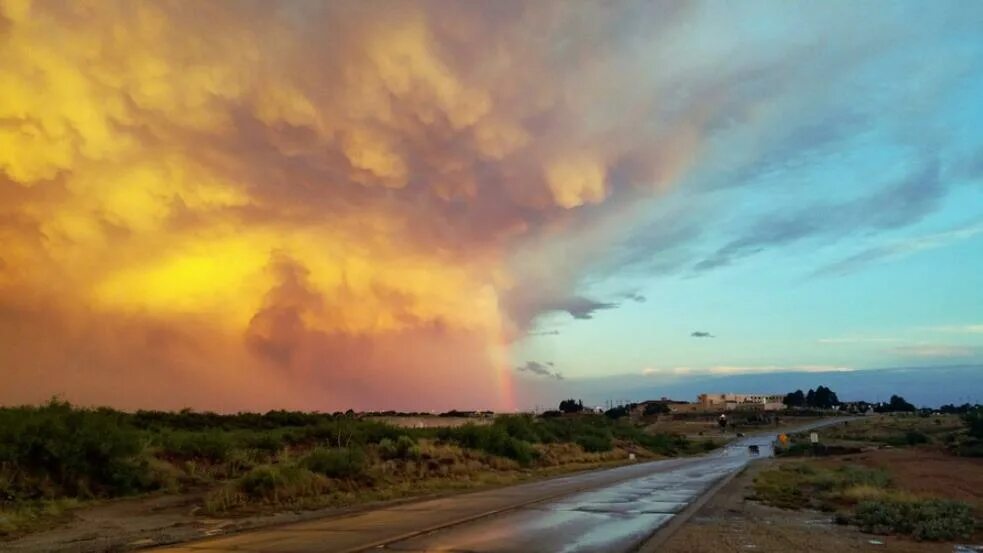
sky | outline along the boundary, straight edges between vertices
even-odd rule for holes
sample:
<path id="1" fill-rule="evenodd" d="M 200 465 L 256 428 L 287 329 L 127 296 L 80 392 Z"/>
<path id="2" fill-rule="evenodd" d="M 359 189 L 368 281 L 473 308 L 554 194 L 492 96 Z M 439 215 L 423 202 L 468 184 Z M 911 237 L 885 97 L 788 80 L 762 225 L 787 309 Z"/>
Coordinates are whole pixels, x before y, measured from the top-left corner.
<path id="1" fill-rule="evenodd" d="M 73 402 L 127 408 L 272 409 L 521 409 L 615 380 L 634 390 L 709 376 L 861 372 L 894 367 L 983 369 L 983 5 L 978 2 L 405 2 L 35 2 L 0 0 L 0 404 L 34 403 L 57 395 Z"/>

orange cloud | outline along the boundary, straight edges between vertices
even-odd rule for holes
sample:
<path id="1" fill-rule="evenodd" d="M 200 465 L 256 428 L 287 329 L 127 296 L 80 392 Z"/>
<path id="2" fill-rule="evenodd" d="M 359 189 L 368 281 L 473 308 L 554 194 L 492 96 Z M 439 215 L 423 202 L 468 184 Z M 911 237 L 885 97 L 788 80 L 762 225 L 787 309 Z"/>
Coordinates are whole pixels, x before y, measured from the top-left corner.
<path id="1" fill-rule="evenodd" d="M 36 401 L 58 392 L 74 400 L 132 406 L 194 406 L 230 408 L 283 405 L 312 408 L 465 406 L 510 407 L 507 342 L 525 330 L 538 308 L 519 305 L 542 287 L 554 294 L 572 293 L 576 275 L 552 287 L 542 268 L 516 267 L 512 252 L 525 243 L 528 263 L 550 262 L 534 253 L 558 251 L 549 238 L 557 228 L 590 228 L 594 220 L 576 217 L 577 207 L 603 204 L 619 191 L 613 169 L 642 166 L 662 134 L 642 128 L 632 142 L 613 140 L 618 122 L 585 121 L 577 111 L 612 92 L 607 87 L 567 87 L 578 78 L 578 63 L 555 59 L 529 28 L 560 32 L 571 18 L 544 5 L 485 14 L 479 6 L 430 10 L 426 5 L 404 5 L 383 15 L 364 3 L 208 5 L 146 2 L 60 4 L 6 0 L 0 3 L 0 252 L 0 356 L 4 361 L 0 402 Z M 659 149 L 663 167 L 645 173 L 665 176 L 679 172 L 699 143 L 694 131 L 682 151 Z M 592 50 L 571 47 L 570 57 L 593 72 Z"/>

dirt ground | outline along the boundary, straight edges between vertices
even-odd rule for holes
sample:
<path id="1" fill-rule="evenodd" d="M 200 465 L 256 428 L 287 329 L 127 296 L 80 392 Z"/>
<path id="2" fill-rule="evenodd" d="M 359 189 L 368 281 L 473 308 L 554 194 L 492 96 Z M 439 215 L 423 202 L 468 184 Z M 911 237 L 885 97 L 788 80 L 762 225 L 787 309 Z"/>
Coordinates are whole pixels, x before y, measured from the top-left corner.
<path id="1" fill-rule="evenodd" d="M 979 512 L 983 512 L 983 459 L 957 457 L 935 449 L 923 448 L 911 448 L 895 449 L 880 449 L 842 458 L 848 462 L 886 469 L 901 488 L 921 496 L 960 500 L 972 504 Z"/>
<path id="2" fill-rule="evenodd" d="M 919 542 L 906 538 L 865 534 L 854 527 L 833 524 L 832 514 L 806 510 L 792 511 L 767 506 L 747 499 L 752 493 L 753 478 L 756 473 L 781 461 L 769 460 L 755 464 L 728 484 L 669 539 L 660 551 L 667 553 L 785 553 L 798 552 L 821 553 L 883 552 L 904 553 L 953 553 L 960 544 Z M 889 465 L 903 487 L 920 486 L 936 495 L 978 502 L 983 489 L 979 479 L 983 478 L 983 467 L 979 460 L 961 459 L 934 452 L 922 452 L 915 450 L 879 450 L 859 455 L 850 461 L 873 466 Z M 983 544 L 983 534 L 977 534 L 968 544 Z"/>

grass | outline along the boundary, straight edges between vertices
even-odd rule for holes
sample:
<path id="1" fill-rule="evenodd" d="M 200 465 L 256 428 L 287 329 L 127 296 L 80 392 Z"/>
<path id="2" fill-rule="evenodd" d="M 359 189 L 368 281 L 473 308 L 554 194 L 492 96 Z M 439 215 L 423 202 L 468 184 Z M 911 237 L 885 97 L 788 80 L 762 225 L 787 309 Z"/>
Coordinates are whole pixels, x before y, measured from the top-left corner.
<path id="1" fill-rule="evenodd" d="M 976 524 L 972 505 L 966 502 L 940 498 L 914 493 L 899 486 L 890 471 L 903 475 L 894 464 L 885 464 L 882 469 L 857 465 L 832 457 L 821 461 L 800 460 L 784 462 L 776 468 L 760 472 L 754 480 L 754 498 L 767 504 L 788 509 L 814 509 L 838 513 L 837 520 L 856 525 L 866 532 L 910 536 L 918 540 L 935 541 L 967 538 L 972 535 Z M 843 444 L 853 445 L 856 452 L 865 447 L 918 448 L 920 455 L 941 456 L 958 452 L 952 444 L 966 443 L 967 435 L 963 421 L 955 415 L 929 416 L 908 415 L 868 419 L 822 432 L 824 442 L 835 444 L 827 450 L 843 449 Z M 813 450 L 804 436 L 795 436 L 785 455 L 812 454 Z"/>
<path id="2" fill-rule="evenodd" d="M 947 540 L 970 537 L 975 527 L 972 509 L 966 502 L 918 497 L 908 492 L 893 487 L 887 471 L 850 465 L 830 469 L 807 461 L 781 465 L 776 469 L 761 472 L 754 480 L 755 499 L 770 505 L 788 509 L 808 508 L 826 511 L 839 511 L 838 520 L 854 524 L 869 533 L 909 535 L 920 540 Z"/>
<path id="3" fill-rule="evenodd" d="M 36 529 L 42 529 L 50 525 L 52 521 L 65 520 L 70 514 L 71 510 L 78 507 L 81 503 L 76 499 L 58 499 L 56 500 L 38 500 L 21 502 L 17 504 L 0 508 L 0 537 L 18 535 Z"/>
<path id="4" fill-rule="evenodd" d="M 938 541 L 968 538 L 972 535 L 975 525 L 971 509 L 966 503 L 956 501 L 932 499 L 920 500 L 877 499 L 863 501 L 857 507 L 853 516 L 853 522 L 866 532 L 878 534 L 895 534 L 910 535 L 919 540 Z"/>
<path id="5" fill-rule="evenodd" d="M 142 411 L 130 414 L 110 409 L 81 409 L 57 400 L 43 405 L 0 409 L 0 538 L 35 530 L 44 519 L 56 523 L 67 511 L 59 508 L 67 501 L 81 502 L 161 491 L 168 493 L 206 491 L 208 512 L 261 508 L 305 508 L 368 498 L 480 486 L 492 481 L 512 481 L 553 472 L 627 461 L 630 451 L 640 459 L 705 451 L 717 445 L 711 441 L 692 442 L 672 434 L 650 434 L 628 421 L 589 415 L 546 418 L 523 415 L 502 415 L 485 424 L 468 424 L 452 428 L 402 428 L 347 413 L 324 414 L 278 411 L 221 415 L 215 413 Z"/>
<path id="6" fill-rule="evenodd" d="M 756 476 L 754 484 L 755 499 L 774 506 L 789 509 L 811 508 L 822 510 L 834 510 L 837 506 L 856 502 L 853 497 L 865 494 L 870 495 L 879 493 L 890 485 L 890 477 L 886 471 L 851 465 L 830 469 L 821 467 L 811 463 L 799 462 L 780 465 L 777 469 L 765 471 Z"/>

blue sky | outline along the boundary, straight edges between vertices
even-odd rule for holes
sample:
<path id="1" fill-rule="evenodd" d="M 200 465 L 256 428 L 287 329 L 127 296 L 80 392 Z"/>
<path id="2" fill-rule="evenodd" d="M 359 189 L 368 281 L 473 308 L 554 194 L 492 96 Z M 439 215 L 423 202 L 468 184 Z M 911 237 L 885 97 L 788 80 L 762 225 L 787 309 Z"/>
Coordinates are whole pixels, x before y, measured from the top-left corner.
<path id="1" fill-rule="evenodd" d="M 720 73 L 746 71 L 756 80 L 721 83 L 735 110 L 720 113 L 693 167 L 677 184 L 642 209 L 630 231 L 618 236 L 580 285 L 580 294 L 618 306 L 594 311 L 587 320 L 556 312 L 537 318 L 537 331 L 515 353 L 515 361 L 548 360 L 567 378 L 614 374 L 659 374 L 838 368 L 859 369 L 917 365 L 926 366 L 983 363 L 983 100 L 983 26 L 978 5 L 970 3 L 909 3 L 756 4 L 763 13 L 742 13 L 733 21 L 709 6 L 705 25 L 686 29 L 692 57 L 724 49 Z M 766 102 L 751 102 L 743 90 L 768 97 Z M 692 331 L 708 331 L 713 337 L 691 338 Z"/>

